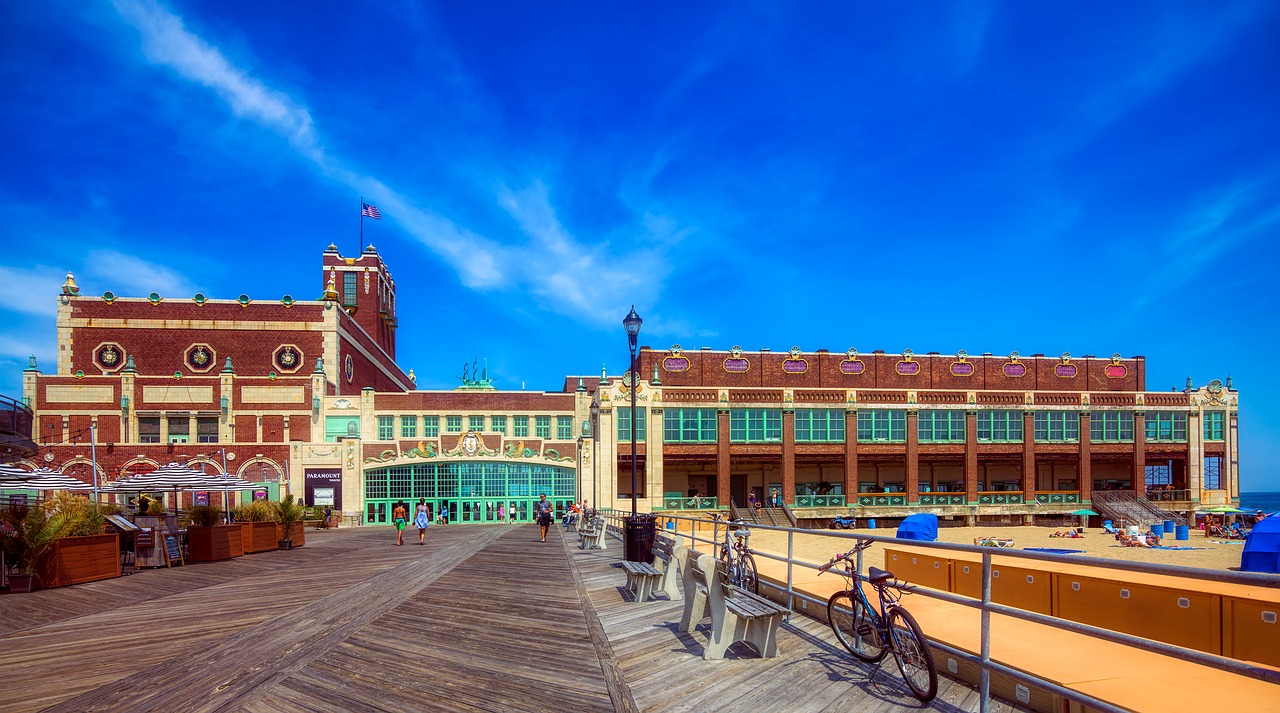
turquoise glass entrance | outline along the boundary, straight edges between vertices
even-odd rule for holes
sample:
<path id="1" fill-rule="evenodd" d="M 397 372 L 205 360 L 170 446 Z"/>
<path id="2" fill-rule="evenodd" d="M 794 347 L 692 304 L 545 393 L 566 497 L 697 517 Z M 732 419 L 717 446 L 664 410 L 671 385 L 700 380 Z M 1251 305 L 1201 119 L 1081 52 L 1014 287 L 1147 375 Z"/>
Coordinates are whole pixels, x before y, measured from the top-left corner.
<path id="1" fill-rule="evenodd" d="M 433 515 L 438 514 L 442 505 L 448 505 L 450 524 L 499 523 L 498 512 L 501 505 L 502 521 L 510 522 L 513 509 L 516 522 L 532 522 L 533 506 L 542 492 L 554 503 L 557 516 L 561 515 L 576 494 L 576 474 L 572 468 L 542 464 L 462 461 L 437 463 L 419 463 L 372 469 L 365 471 L 365 498 L 366 524 L 388 524 L 395 502 L 406 502 L 411 518 L 419 499 L 425 499 Z"/>

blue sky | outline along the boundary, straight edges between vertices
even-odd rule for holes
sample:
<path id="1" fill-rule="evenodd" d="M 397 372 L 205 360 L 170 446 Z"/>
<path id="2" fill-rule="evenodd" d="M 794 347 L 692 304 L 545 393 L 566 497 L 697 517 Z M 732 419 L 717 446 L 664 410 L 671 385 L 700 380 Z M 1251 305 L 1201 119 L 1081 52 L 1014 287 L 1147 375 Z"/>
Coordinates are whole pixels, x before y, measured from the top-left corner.
<path id="1" fill-rule="evenodd" d="M 55 294 L 67 270 L 88 294 L 318 297 L 320 252 L 332 241 L 349 255 L 359 249 L 358 196 L 380 206 L 384 219 L 364 225 L 398 283 L 400 360 L 426 388 L 451 388 L 463 362 L 485 356 L 500 388 L 558 389 L 565 374 L 623 370 L 627 346 L 620 322 L 633 302 L 645 321 L 640 342 L 653 346 L 890 350 L 1145 355 L 1151 391 L 1232 376 L 1241 390 L 1244 490 L 1280 490 L 1275 274 L 1280 215 L 1280 5 L 1268 2 L 1001 3 L 955 2 L 899 7 L 892 3 L 366 3 L 226 3 L 54 2 L 5 4 L 0 25 L 0 129 L 7 139 L 0 163 L 0 284 L 0 393 L 18 395 L 27 354 L 53 367 Z"/>

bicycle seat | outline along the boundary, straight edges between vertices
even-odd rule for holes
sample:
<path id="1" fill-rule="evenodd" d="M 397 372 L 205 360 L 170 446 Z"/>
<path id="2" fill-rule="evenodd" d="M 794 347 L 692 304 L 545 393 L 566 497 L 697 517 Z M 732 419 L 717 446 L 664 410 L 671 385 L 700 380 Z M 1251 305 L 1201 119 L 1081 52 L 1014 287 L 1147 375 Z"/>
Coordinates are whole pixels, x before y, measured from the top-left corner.
<path id="1" fill-rule="evenodd" d="M 893 579 L 894 575 L 890 572 L 872 566 L 868 568 L 868 580 L 873 584 L 878 584 Z"/>

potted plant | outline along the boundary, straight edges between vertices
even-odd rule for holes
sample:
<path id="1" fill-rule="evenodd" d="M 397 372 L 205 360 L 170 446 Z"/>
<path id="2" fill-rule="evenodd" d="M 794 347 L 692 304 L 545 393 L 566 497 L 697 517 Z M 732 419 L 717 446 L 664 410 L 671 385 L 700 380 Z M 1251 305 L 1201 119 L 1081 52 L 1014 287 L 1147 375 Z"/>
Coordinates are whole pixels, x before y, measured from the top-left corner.
<path id="1" fill-rule="evenodd" d="M 187 529 L 189 560 L 194 561 L 215 561 L 244 555 L 241 526 L 234 524 L 222 524 L 222 512 L 216 507 L 205 505 L 191 507 L 187 512 L 190 523 Z"/>
<path id="2" fill-rule="evenodd" d="M 241 528 L 245 554 L 250 554 L 278 549 L 274 506 L 266 501 L 254 501 L 235 510 L 235 519 Z"/>
<path id="3" fill-rule="evenodd" d="M 293 494 L 287 494 L 281 501 L 274 503 L 275 519 L 278 526 L 278 548 L 287 550 L 292 548 L 295 534 L 301 534 L 294 532 L 294 525 L 302 520 L 304 513 L 303 507 L 296 503 Z"/>
<path id="4" fill-rule="evenodd" d="M 119 537 L 115 532 L 104 533 L 105 519 L 102 506 L 91 502 L 86 497 L 60 492 L 49 498 L 42 506 L 48 516 L 59 514 L 66 517 L 68 521 L 66 529 L 39 558 L 36 564 L 36 571 L 42 587 L 58 587 L 112 578 L 120 576 Z"/>
<path id="5" fill-rule="evenodd" d="M 7 557 L 12 557 L 17 565 L 19 574 L 9 577 L 10 592 L 30 592 L 37 577 L 37 568 L 41 559 L 59 538 L 70 533 L 75 526 L 71 514 L 56 511 L 48 512 L 42 507 L 17 506 L 0 510 L 0 517 L 4 524 L 3 546 Z"/>

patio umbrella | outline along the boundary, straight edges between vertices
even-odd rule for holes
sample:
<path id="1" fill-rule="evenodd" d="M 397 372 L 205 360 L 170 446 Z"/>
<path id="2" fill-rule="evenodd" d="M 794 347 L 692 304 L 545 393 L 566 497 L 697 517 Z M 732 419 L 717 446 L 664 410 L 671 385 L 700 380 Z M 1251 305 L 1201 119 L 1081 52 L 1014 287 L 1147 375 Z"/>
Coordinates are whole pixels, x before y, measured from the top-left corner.
<path id="1" fill-rule="evenodd" d="M 233 490 L 239 491 L 256 489 L 263 486 L 262 484 L 249 481 L 233 476 L 224 476 L 217 475 L 211 476 L 214 481 L 218 481 L 217 488 L 224 490 L 224 502 L 227 512 L 228 523 L 230 521 L 229 504 L 229 495 L 228 491 Z"/>
<path id="2" fill-rule="evenodd" d="M 47 468 L 41 468 L 29 473 L 30 477 L 23 481 L 18 487 L 36 490 L 60 490 L 83 491 L 94 490 L 94 485 Z"/>
<path id="3" fill-rule="evenodd" d="M 1069 514 L 1080 516 L 1082 527 L 1085 525 L 1085 518 L 1088 516 L 1096 516 L 1100 514 L 1092 510 L 1081 508 Z"/>
<path id="4" fill-rule="evenodd" d="M 14 466 L 7 464 L 0 464 L 0 488 L 19 488 L 34 476 L 32 472 L 23 470 Z"/>
<path id="5" fill-rule="evenodd" d="M 110 492 L 146 492 L 164 490 L 173 490 L 175 499 L 174 512 L 176 517 L 178 508 L 177 495 L 179 490 L 190 489 L 213 489 L 219 486 L 220 480 L 216 477 L 177 463 L 170 463 L 153 471 L 126 477 L 119 480 L 104 489 Z"/>

